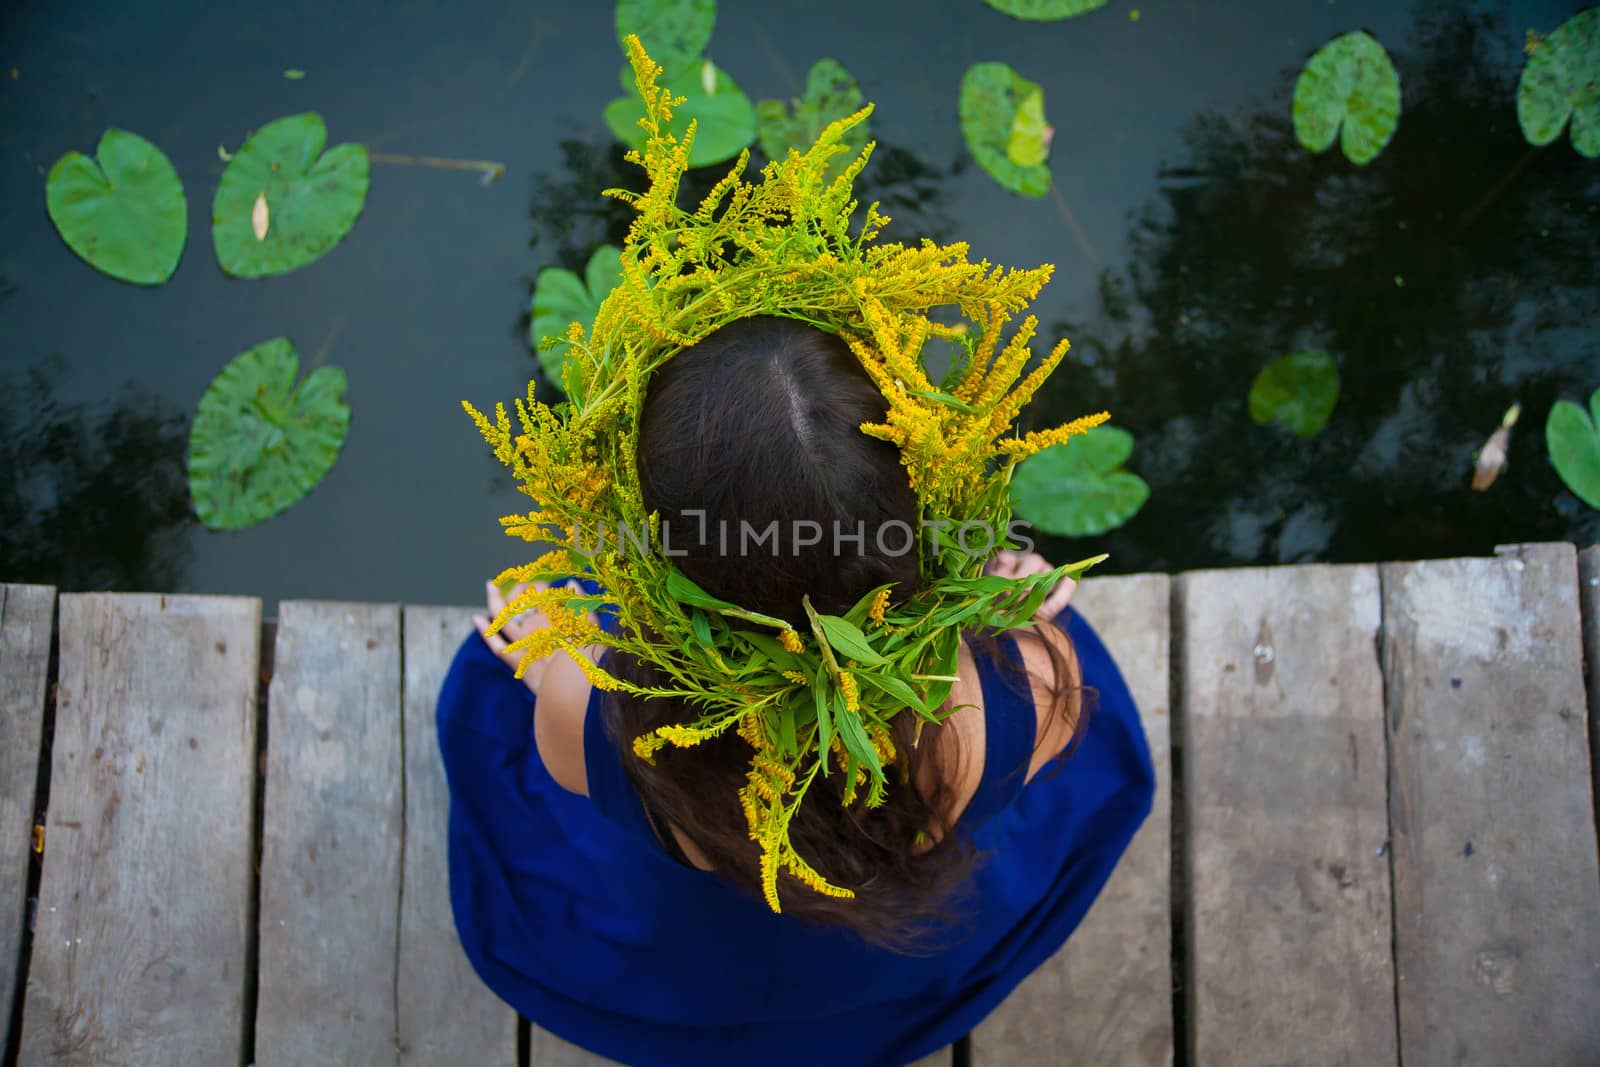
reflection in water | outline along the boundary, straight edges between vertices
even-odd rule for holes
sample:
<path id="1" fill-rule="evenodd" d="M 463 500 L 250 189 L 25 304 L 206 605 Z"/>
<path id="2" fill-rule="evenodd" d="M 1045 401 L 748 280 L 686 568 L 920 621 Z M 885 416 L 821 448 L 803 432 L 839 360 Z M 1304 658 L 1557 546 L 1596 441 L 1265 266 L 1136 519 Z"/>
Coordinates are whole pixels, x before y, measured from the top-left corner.
<path id="1" fill-rule="evenodd" d="M 1517 125 L 1514 102 L 1523 56 L 1509 43 L 1521 39 L 1498 17 L 1464 9 L 1419 14 L 1407 46 L 1391 49 L 1404 79 L 1404 109 L 1397 133 L 1382 155 L 1364 169 L 1351 166 L 1337 150 L 1313 157 L 1294 140 L 1289 104 L 1294 71 L 1270 103 L 1243 118 L 1199 115 L 1186 131 L 1184 162 L 1165 171 L 1160 196 L 1133 224 L 1127 270 L 1103 274 L 1094 316 L 1050 331 L 1073 337 L 1075 367 L 1053 378 L 1035 413 L 1041 424 L 1104 405 L 1141 442 L 1130 464 L 1152 484 L 1152 500 L 1127 529 L 1102 539 L 1118 570 L 1170 569 L 1223 563 L 1390 559 L 1481 553 L 1514 540 L 1592 540 L 1600 535 L 1600 518 L 1563 489 L 1547 461 L 1541 426 L 1551 403 L 1560 396 L 1582 400 L 1600 383 L 1600 343 L 1594 323 L 1600 296 L 1600 166 L 1575 154 L 1566 137 L 1544 149 L 1530 148 Z M 1256 370 L 1276 356 L 1304 347 L 1323 347 L 1339 359 L 1343 388 L 1331 423 L 1309 441 L 1251 423 L 1245 399 Z M 1512 439 L 1509 468 L 1490 492 L 1469 491 L 1474 450 L 1518 399 L 1527 414 Z"/>
<path id="2" fill-rule="evenodd" d="M 65 362 L 58 357 L 0 380 L 0 581 L 51 583 L 64 590 L 167 591 L 181 589 L 190 554 L 189 531 L 193 521 L 186 478 L 187 418 L 153 397 L 128 390 L 104 410 L 88 412 L 81 404 L 62 404 L 55 395 L 67 376 Z"/>

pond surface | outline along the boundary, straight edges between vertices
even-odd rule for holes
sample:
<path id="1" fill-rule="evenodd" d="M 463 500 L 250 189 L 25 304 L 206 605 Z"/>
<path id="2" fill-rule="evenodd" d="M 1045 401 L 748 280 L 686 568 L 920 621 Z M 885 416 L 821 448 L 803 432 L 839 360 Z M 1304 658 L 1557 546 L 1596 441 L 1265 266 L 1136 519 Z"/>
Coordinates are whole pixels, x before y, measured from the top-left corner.
<path id="1" fill-rule="evenodd" d="M 1046 549 L 1064 558 L 1110 551 L 1109 571 L 1478 554 L 1514 540 L 1600 540 L 1600 516 L 1563 488 L 1546 458 L 1542 423 L 1555 398 L 1583 401 L 1600 382 L 1600 161 L 1582 160 L 1565 137 L 1541 150 L 1525 144 L 1514 106 L 1525 31 L 1550 32 L 1583 3 L 1403 3 L 1396 0 L 1148 0 L 1053 24 L 1018 23 L 977 2 L 723 1 L 709 54 L 754 99 L 795 96 L 816 58 L 841 60 L 873 102 L 878 151 L 861 193 L 884 200 L 891 238 L 962 238 L 995 263 L 1058 266 L 1036 308 L 1045 337 L 1071 336 L 1074 350 L 1029 417 L 1048 423 L 1105 405 L 1139 443 L 1128 465 L 1151 484 L 1151 501 L 1120 531 Z M 597 190 L 634 179 L 601 120 L 621 66 L 608 4 L 165 4 L 11 2 L 0 18 L 0 576 L 63 586 L 417 602 L 474 602 L 486 575 L 531 556 L 498 532 L 497 516 L 524 506 L 458 406 L 518 396 L 536 366 L 525 339 L 531 282 L 541 265 L 577 267 L 626 220 Z M 324 483 L 286 513 L 242 532 L 209 533 L 191 516 L 184 464 L 189 419 L 205 386 L 235 353 L 277 335 L 293 339 L 305 364 L 344 367 L 353 419 L 345 450 Z M 269 119 L 311 109 L 326 117 L 331 143 L 359 140 L 378 152 L 504 162 L 507 176 L 485 187 L 469 172 L 375 164 L 365 212 L 343 244 L 311 267 L 264 282 L 225 279 L 210 248 L 209 204 L 228 149 Z M 44 171 L 67 150 L 91 151 L 107 125 L 135 130 L 161 146 L 182 176 L 191 209 L 185 260 L 166 287 L 142 290 L 96 274 L 58 240 L 45 213 Z M 1360 27 L 1386 45 L 1401 75 L 1405 106 L 1393 142 L 1366 168 L 1300 148 L 1289 123 L 1294 78 L 1310 53 L 1336 34 Z M 955 108 L 962 71 L 991 58 L 1042 84 L 1054 135 L 1052 197 L 1028 201 L 999 189 L 965 152 Z M 1271 358 L 1308 346 L 1335 354 L 1343 388 L 1328 429 L 1308 440 L 1252 423 L 1245 400 L 1254 373 Z M 1468 489 L 1474 454 L 1514 400 L 1524 407 L 1504 474 L 1487 493 Z"/>

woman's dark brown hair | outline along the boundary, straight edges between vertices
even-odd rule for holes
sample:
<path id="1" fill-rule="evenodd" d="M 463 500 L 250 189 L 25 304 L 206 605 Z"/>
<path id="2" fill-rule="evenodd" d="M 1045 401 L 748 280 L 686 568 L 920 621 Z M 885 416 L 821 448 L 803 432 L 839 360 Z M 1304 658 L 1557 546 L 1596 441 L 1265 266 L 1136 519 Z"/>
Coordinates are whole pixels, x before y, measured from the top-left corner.
<path id="1" fill-rule="evenodd" d="M 914 592 L 920 583 L 918 549 L 896 530 L 879 539 L 878 529 L 891 522 L 916 530 L 920 513 L 895 445 L 861 434 L 859 424 L 885 418 L 886 401 L 842 339 L 796 320 L 763 316 L 733 322 L 667 362 L 649 384 L 639 429 L 638 470 L 646 508 L 660 511 L 677 567 L 713 596 L 789 620 L 805 633 L 804 593 L 820 613 L 843 613 L 871 588 L 892 581 L 895 602 Z M 865 940 L 903 952 L 926 946 L 936 932 L 960 926 L 955 894 L 979 857 L 946 818 L 962 755 L 949 735 L 930 725 L 913 746 L 917 717 L 909 709 L 892 722 L 897 752 L 884 805 L 841 804 L 844 773 L 817 777 L 789 829 L 795 847 L 827 880 L 855 891 L 853 900 L 821 896 L 782 873 L 779 888 L 785 914 L 853 930 Z M 631 740 L 659 725 L 692 721 L 699 711 L 674 702 L 612 693 L 603 706 L 607 728 L 647 809 L 675 824 L 728 881 L 757 893 L 757 851 L 736 795 L 748 771 L 749 747 L 732 733 L 690 749 L 663 749 L 652 766 L 633 757 Z M 1051 714 L 1076 715 L 1070 671 L 1061 650 L 1030 629 L 1016 635 L 1044 643 L 1053 663 Z M 619 654 L 611 669 L 641 686 L 664 684 L 650 664 Z M 1031 685 L 1020 669 L 1005 673 L 1007 684 L 1033 705 Z M 968 635 L 978 654 L 996 657 L 993 636 Z M 796 526 L 821 531 L 819 543 L 801 548 Z M 742 531 L 759 536 L 777 522 L 777 540 L 754 543 Z M 938 782 L 928 794 L 917 783 Z"/>

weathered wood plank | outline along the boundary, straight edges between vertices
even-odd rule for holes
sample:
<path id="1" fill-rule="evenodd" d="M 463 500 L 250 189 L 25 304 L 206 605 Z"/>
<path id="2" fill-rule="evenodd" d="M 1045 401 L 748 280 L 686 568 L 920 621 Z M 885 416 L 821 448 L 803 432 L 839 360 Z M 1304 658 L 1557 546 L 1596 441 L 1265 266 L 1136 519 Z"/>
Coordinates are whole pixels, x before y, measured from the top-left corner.
<path id="1" fill-rule="evenodd" d="M 622 1067 L 617 1062 L 584 1049 L 532 1024 L 530 1046 L 530 1067 Z"/>
<path id="2" fill-rule="evenodd" d="M 26 914 L 26 893 L 55 597 L 54 587 L 26 585 L 0 585 L 0 1049 L 8 1047 L 13 1021 L 11 1017 Z"/>
<path id="3" fill-rule="evenodd" d="M 1600 544 L 1583 550 L 1578 555 L 1585 676 L 1588 704 L 1587 712 L 1592 788 L 1600 808 Z"/>
<path id="4" fill-rule="evenodd" d="M 20 1064 L 160 1064 L 236 1062 L 242 1049 L 242 1006 L 251 886 L 251 817 L 254 774 L 260 600 L 240 598 L 70 594 L 60 597 L 60 665 L 44 864 L 23 1025 Z"/>
<path id="5" fill-rule="evenodd" d="M 1536 545 L 1504 550 L 1502 557 L 1391 564 L 1383 567 L 1385 659 L 1392 768 L 1396 937 L 1401 1045 L 1407 1067 L 1437 1063 L 1595 1063 L 1600 1047 L 1600 893 L 1586 730 L 1575 553 L 1572 545 Z"/>
<path id="6" fill-rule="evenodd" d="M 1395 1063 L 1396 1055 L 1389 871 L 1383 847 L 1387 833 L 1382 680 L 1375 646 L 1380 616 L 1377 571 L 1368 565 L 1194 572 L 1180 577 L 1180 683 L 1191 900 L 1190 929 L 1192 1055 L 1196 1063 Z"/>
<path id="7" fill-rule="evenodd" d="M 1158 776 L 1154 808 L 1082 925 L 1060 951 L 1033 974 L 973 1032 L 972 1058 L 974 1065 L 1053 1065 L 1062 1063 L 1168 1065 L 1173 1059 L 1173 1023 L 1171 1015 L 1169 657 L 1170 579 L 1163 574 L 1085 580 L 1074 597 L 1074 606 L 1090 621 L 1118 664 L 1138 705 Z"/>
<path id="8" fill-rule="evenodd" d="M 482 984 L 462 951 L 454 926 L 449 892 L 447 842 L 449 796 L 438 747 L 434 718 L 438 696 L 452 658 L 463 639 L 472 633 L 471 608 L 407 607 L 404 616 L 405 838 L 401 903 L 397 990 L 398 1045 L 401 1064 L 515 1064 L 517 1049 L 515 1012 Z"/>
<path id="9" fill-rule="evenodd" d="M 268 698 L 267 762 L 261 870 L 257 1064 L 370 1063 L 382 1052 L 391 1055 L 395 1038 L 395 970 L 402 820 L 400 611 L 396 605 L 286 602 L 280 604 L 274 670 Z"/>

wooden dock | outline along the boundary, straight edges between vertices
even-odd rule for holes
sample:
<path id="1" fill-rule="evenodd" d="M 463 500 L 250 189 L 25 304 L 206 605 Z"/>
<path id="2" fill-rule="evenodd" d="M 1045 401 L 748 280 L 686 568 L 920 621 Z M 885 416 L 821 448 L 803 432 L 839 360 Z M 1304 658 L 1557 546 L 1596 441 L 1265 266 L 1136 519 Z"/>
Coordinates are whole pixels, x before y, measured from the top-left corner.
<path id="1" fill-rule="evenodd" d="M 1600 693 L 1600 547 L 1514 546 L 1489 559 L 1251 569 L 1091 579 L 1075 601 L 1116 655 L 1140 705 L 1160 776 L 1156 809 L 1078 934 L 969 1037 L 924 1065 L 1190 1064 L 1600 1064 L 1600 886 L 1593 777 Z M 6 1064 L 526 1064 L 573 1067 L 601 1062 L 519 1020 L 478 982 L 455 943 L 444 853 L 447 800 L 433 732 L 433 703 L 452 653 L 469 630 L 470 609 L 290 601 L 264 626 L 256 598 L 63 593 L 43 587 L 0 586 L 0 1025 Z"/>

